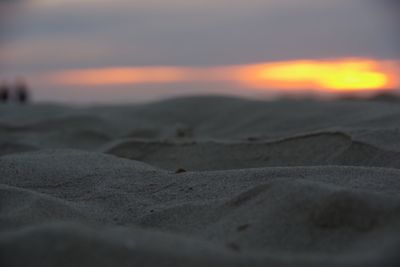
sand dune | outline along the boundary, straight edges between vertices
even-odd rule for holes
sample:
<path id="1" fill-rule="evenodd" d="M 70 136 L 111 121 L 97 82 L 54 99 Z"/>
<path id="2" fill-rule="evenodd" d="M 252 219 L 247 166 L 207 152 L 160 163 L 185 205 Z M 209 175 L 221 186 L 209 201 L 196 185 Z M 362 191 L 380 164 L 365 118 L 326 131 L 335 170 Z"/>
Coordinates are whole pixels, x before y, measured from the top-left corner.
<path id="1" fill-rule="evenodd" d="M 400 132 L 396 129 L 400 116 L 400 107 L 392 103 L 344 101 L 331 102 L 293 101 L 266 102 L 214 97 L 178 99 L 144 105 L 79 108 L 36 105 L 24 107 L 0 107 L 0 259 L 2 266 L 291 266 L 399 266 L 400 230 Z"/>

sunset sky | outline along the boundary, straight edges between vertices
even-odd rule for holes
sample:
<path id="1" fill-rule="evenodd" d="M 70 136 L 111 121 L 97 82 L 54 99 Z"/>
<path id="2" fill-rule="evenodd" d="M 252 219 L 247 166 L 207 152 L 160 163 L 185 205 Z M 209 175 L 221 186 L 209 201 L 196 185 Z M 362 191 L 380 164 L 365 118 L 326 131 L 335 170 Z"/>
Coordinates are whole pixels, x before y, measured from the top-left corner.
<path id="1" fill-rule="evenodd" d="M 25 77 L 34 90 L 35 99 L 42 101 L 79 102 L 124 102 L 149 100 L 180 95 L 211 94 L 228 94 L 254 97 L 279 95 L 283 92 L 313 91 L 319 93 L 397 88 L 400 84 L 397 75 L 399 68 L 398 30 L 396 6 L 376 0 L 214 0 L 191 1 L 183 0 L 44 0 L 7 1 L 0 0 L 0 69 L 2 77 L 11 81 L 17 76 Z"/>

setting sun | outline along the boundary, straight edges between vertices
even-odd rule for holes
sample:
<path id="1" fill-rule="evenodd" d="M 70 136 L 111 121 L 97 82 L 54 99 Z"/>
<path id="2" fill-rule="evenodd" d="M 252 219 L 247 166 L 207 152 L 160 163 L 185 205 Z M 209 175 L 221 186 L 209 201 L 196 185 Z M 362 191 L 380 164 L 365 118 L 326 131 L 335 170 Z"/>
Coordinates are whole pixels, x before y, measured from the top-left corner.
<path id="1" fill-rule="evenodd" d="M 246 83 L 254 87 L 270 88 L 271 87 L 278 89 L 312 89 L 321 90 L 344 91 L 374 90 L 387 89 L 394 86 L 395 81 L 394 76 L 394 63 L 377 61 L 365 59 L 342 59 L 330 61 L 314 61 L 310 60 L 294 61 L 272 63 L 248 66 L 243 68 L 240 75 Z"/>

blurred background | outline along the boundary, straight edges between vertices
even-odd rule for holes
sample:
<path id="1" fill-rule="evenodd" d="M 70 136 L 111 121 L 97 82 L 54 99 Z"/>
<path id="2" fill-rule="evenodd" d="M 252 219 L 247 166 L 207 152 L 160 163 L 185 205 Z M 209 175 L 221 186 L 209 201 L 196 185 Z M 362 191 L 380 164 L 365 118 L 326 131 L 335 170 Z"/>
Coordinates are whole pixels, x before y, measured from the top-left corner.
<path id="1" fill-rule="evenodd" d="M 200 1 L 180 0 L 30 0 L 22 1 L 0 0 L 0 80 L 9 84 L 22 79 L 30 86 L 35 102 L 90 103 L 114 103 L 150 101 L 174 96 L 216 94 L 263 98 L 271 98 L 283 96 L 311 96 L 327 98 L 345 94 L 364 96 L 382 92 L 391 92 L 395 94 L 400 86 L 400 45 L 400 37 L 398 33 L 400 5 L 396 0 L 223 0 L 204 0 Z"/>

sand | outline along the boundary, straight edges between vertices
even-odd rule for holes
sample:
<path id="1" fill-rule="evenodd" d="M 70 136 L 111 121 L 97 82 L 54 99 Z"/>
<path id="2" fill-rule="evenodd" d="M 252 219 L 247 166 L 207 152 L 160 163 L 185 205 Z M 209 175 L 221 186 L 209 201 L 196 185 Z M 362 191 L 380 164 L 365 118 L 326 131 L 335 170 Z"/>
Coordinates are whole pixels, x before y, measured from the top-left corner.
<path id="1" fill-rule="evenodd" d="M 346 100 L 327 102 L 304 100 L 284 100 L 268 102 L 222 97 L 194 97 L 168 100 L 149 104 L 118 106 L 73 107 L 41 104 L 22 106 L 0 106 L 0 266 L 309 266 L 400 266 L 400 104 L 392 101 L 360 101 Z"/>

